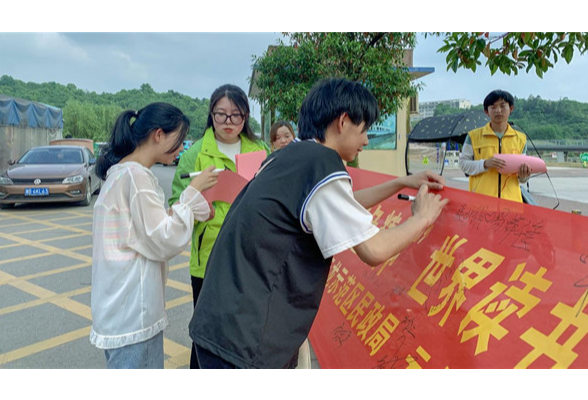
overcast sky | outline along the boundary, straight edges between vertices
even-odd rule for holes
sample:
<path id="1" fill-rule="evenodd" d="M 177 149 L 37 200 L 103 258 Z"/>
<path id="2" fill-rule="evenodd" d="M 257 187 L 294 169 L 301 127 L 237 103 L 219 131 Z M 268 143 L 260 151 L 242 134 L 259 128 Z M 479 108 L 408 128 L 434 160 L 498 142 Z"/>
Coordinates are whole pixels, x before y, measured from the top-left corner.
<path id="1" fill-rule="evenodd" d="M 253 33 L 223 32 L 223 28 L 230 30 L 242 27 L 242 31 L 249 31 L 258 24 L 239 25 L 229 19 L 220 25 L 209 15 L 219 13 L 219 6 L 211 6 L 200 19 L 208 21 L 208 25 L 200 25 L 196 16 L 174 12 L 175 20 L 164 15 L 167 9 L 154 9 L 153 13 L 161 13 L 162 24 L 145 24 L 133 29 L 144 33 L 123 32 L 75 33 L 84 30 L 107 30 L 102 21 L 111 19 L 100 15 L 102 8 L 90 11 L 98 14 L 86 24 L 78 19 L 68 17 L 69 26 L 51 18 L 41 18 L 39 23 L 15 24 L 6 27 L 10 32 L 0 32 L 0 75 L 7 75 L 26 82 L 57 82 L 63 84 L 73 83 L 76 87 L 89 91 L 115 93 L 121 90 L 138 88 L 144 83 L 149 83 L 158 93 L 173 90 L 196 98 L 208 98 L 215 88 L 225 83 L 233 83 L 248 91 L 253 56 L 262 56 L 265 50 L 283 36 L 277 32 Z M 534 94 L 553 101 L 564 97 L 588 103 L 588 55 L 576 55 L 569 66 L 562 60 L 540 80 L 534 73 L 507 76 L 498 72 L 492 77 L 486 68 L 480 67 L 478 72 L 461 71 L 457 73 L 446 71 L 445 54 L 436 53 L 441 44 L 441 39 L 421 37 L 414 52 L 414 66 L 434 68 L 435 72 L 420 79 L 425 88 L 419 93 L 420 101 L 455 99 L 468 99 L 474 104 L 480 104 L 487 93 L 498 88 L 510 91 L 515 96 L 525 98 Z M 185 26 L 210 29 L 211 33 L 152 32 L 170 25 L 176 28 Z M 304 18 L 297 18 L 295 25 L 289 19 L 280 30 L 305 30 Z M 242 9 L 223 5 L 223 16 L 238 18 Z M 117 21 L 132 19 L 128 7 L 113 15 Z M 43 16 L 43 8 L 56 3 L 41 2 L 34 7 Z M 69 33 L 51 33 L 52 28 L 63 25 Z M 346 28 L 356 27 L 358 31 L 368 30 L 356 22 Z M 259 106 L 252 101 L 253 114 L 258 118 Z M 427 30 L 444 30 L 432 24 L 425 26 Z M 40 29 L 50 33 L 30 33 Z M 185 17 L 191 18 L 191 23 L 186 25 Z M 176 0 L 167 0 L 166 4 L 173 4 Z"/>
<path id="2" fill-rule="evenodd" d="M 481 104 L 485 96 L 494 89 L 501 89 L 511 92 L 515 97 L 526 98 L 531 95 L 540 96 L 545 99 L 556 100 L 566 97 L 570 99 L 588 103 L 588 54 L 581 55 L 577 53 L 569 65 L 561 58 L 554 68 L 546 72 L 541 79 L 532 71 L 525 74 L 524 70 L 517 75 L 507 75 L 497 72 L 492 76 L 487 68 L 480 66 L 476 72 L 460 70 L 456 73 L 447 70 L 445 61 L 446 53 L 436 53 L 442 42 L 439 38 L 421 38 L 414 52 L 414 65 L 420 67 L 435 67 L 434 73 L 424 77 L 419 81 L 425 84 L 424 88 L 419 94 L 420 101 L 432 101 L 448 99 L 468 99 L 474 104 Z"/>

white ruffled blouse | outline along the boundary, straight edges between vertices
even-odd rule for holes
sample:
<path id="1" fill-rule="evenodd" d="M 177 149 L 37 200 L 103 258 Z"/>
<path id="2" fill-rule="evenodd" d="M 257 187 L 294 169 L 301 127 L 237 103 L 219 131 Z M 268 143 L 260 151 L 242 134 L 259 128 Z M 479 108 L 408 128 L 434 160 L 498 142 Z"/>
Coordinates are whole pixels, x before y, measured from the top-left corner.
<path id="1" fill-rule="evenodd" d="M 125 162 L 111 167 L 94 207 L 93 218 L 93 251 L 91 305 L 93 325 L 90 336 L 90 342 L 100 349 L 111 349 L 145 341 L 156 335 L 169 324 L 165 310 L 164 289 L 168 273 L 168 260 L 181 253 L 190 241 L 195 218 L 201 221 L 208 219 L 210 208 L 202 194 L 190 186 L 185 189 L 177 203 L 172 206 L 173 212 L 170 216 L 164 206 L 165 200 L 164 193 L 152 171 L 135 162 Z"/>

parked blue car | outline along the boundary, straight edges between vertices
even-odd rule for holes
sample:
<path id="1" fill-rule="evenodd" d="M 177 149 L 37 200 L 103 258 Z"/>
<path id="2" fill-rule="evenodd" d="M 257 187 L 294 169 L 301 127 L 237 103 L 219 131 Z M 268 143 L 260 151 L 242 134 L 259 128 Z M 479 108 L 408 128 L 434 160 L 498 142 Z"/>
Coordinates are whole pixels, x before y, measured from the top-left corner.
<path id="1" fill-rule="evenodd" d="M 191 147 L 194 142 L 191 140 L 185 140 L 183 143 L 183 150 L 180 151 L 179 155 L 175 158 L 174 163 L 177 166 L 181 157 L 183 153 Z"/>

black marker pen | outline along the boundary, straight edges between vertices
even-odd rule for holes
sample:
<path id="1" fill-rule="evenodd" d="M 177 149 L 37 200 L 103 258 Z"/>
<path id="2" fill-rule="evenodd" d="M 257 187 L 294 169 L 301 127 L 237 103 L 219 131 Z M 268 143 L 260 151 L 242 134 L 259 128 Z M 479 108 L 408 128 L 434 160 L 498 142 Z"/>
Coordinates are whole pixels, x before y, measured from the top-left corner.
<path id="1" fill-rule="evenodd" d="M 410 195 L 402 194 L 398 194 L 398 199 L 403 200 L 412 201 L 413 203 L 416 199 L 416 197 Z"/>
<path id="2" fill-rule="evenodd" d="M 182 179 L 191 178 L 199 175 L 204 171 L 197 171 L 195 172 L 190 172 L 192 173 L 181 174 L 180 177 Z M 216 169 L 212 171 L 215 172 L 221 172 L 226 170 L 224 169 Z"/>

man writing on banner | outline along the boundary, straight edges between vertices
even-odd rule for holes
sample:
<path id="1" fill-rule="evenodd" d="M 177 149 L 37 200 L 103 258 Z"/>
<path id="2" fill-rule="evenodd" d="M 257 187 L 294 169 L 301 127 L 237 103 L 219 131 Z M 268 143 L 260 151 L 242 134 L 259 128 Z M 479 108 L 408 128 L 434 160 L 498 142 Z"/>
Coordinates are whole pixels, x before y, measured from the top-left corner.
<path id="1" fill-rule="evenodd" d="M 459 165 L 462 171 L 469 176 L 469 191 L 514 201 L 522 202 L 520 184 L 527 182 L 531 172 L 530 166 L 522 162 L 517 174 L 501 174 L 499 170 L 506 166 L 506 161 L 493 156 L 497 154 L 527 154 L 526 134 L 516 130 L 509 124 L 508 119 L 514 108 L 514 97 L 509 93 L 502 90 L 495 90 L 486 96 L 483 103 L 484 111 L 490 118 L 490 122 L 483 127 L 475 129 L 469 132 L 465 140 L 459 161 Z"/>
<path id="2" fill-rule="evenodd" d="M 202 368 L 291 368 L 295 366 L 298 350 L 310 331 L 321 301 L 333 256 L 350 248 L 368 265 L 377 266 L 406 248 L 434 223 L 449 200 L 428 190 L 443 190 L 444 178 L 429 171 L 390 180 L 382 184 L 354 192 L 344 161 L 351 162 L 368 142 L 367 131 L 379 116 L 377 99 L 362 84 L 342 79 L 330 79 L 315 85 L 302 104 L 298 121 L 300 142 L 293 143 L 270 155 L 255 176 L 236 198 L 228 213 L 211 253 L 202 290 L 189 326 L 191 336 L 195 343 L 199 363 Z M 405 188 L 419 189 L 412 207 L 413 215 L 394 228 L 378 229 L 372 222 L 373 216 L 366 210 Z"/>

